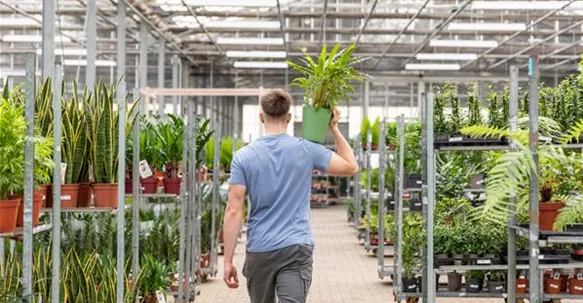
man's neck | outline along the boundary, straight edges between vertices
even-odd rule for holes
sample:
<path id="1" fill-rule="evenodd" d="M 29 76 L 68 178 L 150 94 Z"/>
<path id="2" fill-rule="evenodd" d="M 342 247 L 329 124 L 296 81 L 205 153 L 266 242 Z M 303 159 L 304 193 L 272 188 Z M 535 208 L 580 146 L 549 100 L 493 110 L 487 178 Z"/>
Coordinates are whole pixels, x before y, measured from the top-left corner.
<path id="1" fill-rule="evenodd" d="M 280 125 L 268 125 L 266 124 L 264 125 L 265 129 L 265 135 L 277 135 L 282 134 L 287 132 L 287 127 L 284 127 Z"/>

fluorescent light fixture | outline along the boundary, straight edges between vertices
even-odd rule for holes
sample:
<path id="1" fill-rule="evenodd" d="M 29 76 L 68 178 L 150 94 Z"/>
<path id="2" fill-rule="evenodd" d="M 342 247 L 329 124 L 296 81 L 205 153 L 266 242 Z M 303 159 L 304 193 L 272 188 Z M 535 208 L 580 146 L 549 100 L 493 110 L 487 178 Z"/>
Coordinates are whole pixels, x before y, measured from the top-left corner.
<path id="1" fill-rule="evenodd" d="M 226 54 L 227 57 L 236 58 L 286 58 L 288 54 L 284 51 L 227 51 Z"/>
<path id="2" fill-rule="evenodd" d="M 257 28 L 268 29 L 280 29 L 280 21 L 243 21 L 237 20 L 229 21 L 221 20 L 219 21 L 211 21 L 204 23 L 204 26 L 210 28 L 229 28 L 252 29 Z"/>
<path id="3" fill-rule="evenodd" d="M 283 38 L 234 38 L 218 37 L 216 41 L 217 44 L 234 45 L 283 45 Z"/>
<path id="4" fill-rule="evenodd" d="M 436 64 L 414 63 L 407 63 L 405 67 L 406 70 L 454 70 L 452 71 L 459 70 L 461 68 L 459 64 Z"/>
<path id="5" fill-rule="evenodd" d="M 67 59 L 63 61 L 63 64 L 69 66 L 86 66 L 87 64 L 87 60 L 83 59 L 79 60 L 73 59 Z M 116 62 L 111 60 L 95 60 L 95 66 L 102 66 L 111 67 L 116 66 Z"/>
<path id="6" fill-rule="evenodd" d="M 452 47 L 483 48 L 494 48 L 498 46 L 498 42 L 495 40 L 443 40 L 433 39 L 429 41 L 431 47 Z"/>
<path id="7" fill-rule="evenodd" d="M 527 26 L 523 23 L 451 23 L 448 27 L 449 30 L 466 31 L 504 31 L 513 32 L 526 30 Z"/>
<path id="8" fill-rule="evenodd" d="M 416 59 L 419 60 L 448 60 L 452 61 L 471 60 L 476 60 L 477 58 L 477 54 L 473 53 L 458 53 L 460 54 L 452 53 L 421 53 L 416 55 Z"/>
<path id="9" fill-rule="evenodd" d="M 5 35 L 1 38 L 3 42 L 13 43 L 17 43 L 21 42 L 26 43 L 41 43 L 42 41 L 42 36 L 40 35 Z M 61 43 L 61 42 L 65 43 L 72 42 L 70 41 L 72 40 L 67 37 L 61 36 L 55 36 L 55 43 Z"/>
<path id="10" fill-rule="evenodd" d="M 28 18 L 17 17 L 15 18 L 8 18 L 2 17 L 0 20 L 0 27 L 40 27 L 41 25 L 40 23 L 32 19 Z"/>
<path id="11" fill-rule="evenodd" d="M 84 49 L 62 49 L 58 47 L 56 47 L 54 52 L 56 56 L 86 56 L 88 50 Z M 36 51 L 37 55 L 41 55 L 43 50 L 39 49 Z"/>
<path id="12" fill-rule="evenodd" d="M 565 3 L 560 1 L 481 1 L 479 2 L 472 2 L 471 8 L 475 10 L 523 10 L 521 11 L 530 10 L 553 10 L 562 8 Z"/>
<path id="13" fill-rule="evenodd" d="M 190 0 L 185 2 L 191 6 L 227 6 L 234 7 L 232 6 L 239 7 L 272 7 L 277 5 L 276 0 Z"/>
<path id="14" fill-rule="evenodd" d="M 272 69 L 285 69 L 289 66 L 286 62 L 282 62 L 260 61 L 237 61 L 235 62 L 234 63 L 234 67 L 237 68 L 256 68 L 261 69 L 259 68 Z"/>

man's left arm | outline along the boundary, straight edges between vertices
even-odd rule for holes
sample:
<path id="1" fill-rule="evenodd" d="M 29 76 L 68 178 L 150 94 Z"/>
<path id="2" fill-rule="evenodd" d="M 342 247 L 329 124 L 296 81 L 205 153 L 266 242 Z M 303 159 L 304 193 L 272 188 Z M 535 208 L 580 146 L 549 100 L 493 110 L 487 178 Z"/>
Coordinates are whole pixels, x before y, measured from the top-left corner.
<path id="1" fill-rule="evenodd" d="M 233 258 L 242 222 L 246 192 L 246 188 L 244 185 L 236 184 L 230 184 L 228 194 L 228 203 L 226 207 L 224 221 L 224 280 L 229 288 L 237 288 L 239 285 L 237 270 L 233 264 Z"/>

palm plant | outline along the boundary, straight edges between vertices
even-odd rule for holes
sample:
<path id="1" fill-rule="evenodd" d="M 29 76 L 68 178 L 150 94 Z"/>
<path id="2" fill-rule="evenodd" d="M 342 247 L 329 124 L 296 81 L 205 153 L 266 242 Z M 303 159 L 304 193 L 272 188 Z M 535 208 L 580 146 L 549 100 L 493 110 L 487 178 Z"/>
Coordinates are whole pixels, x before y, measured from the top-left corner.
<path id="1" fill-rule="evenodd" d="M 158 125 L 158 131 L 156 132 L 160 145 L 162 157 L 165 161 L 166 170 L 170 178 L 178 178 L 178 174 L 182 158 L 183 148 L 183 138 L 185 123 L 181 118 L 171 114 L 168 114 L 169 121 Z"/>
<path id="2" fill-rule="evenodd" d="M 353 81 L 362 81 L 366 75 L 357 71 L 354 67 L 358 63 L 368 58 L 355 58 L 351 56 L 355 48 L 355 43 L 340 51 L 341 44 L 337 44 L 329 54 L 327 51 L 327 45 L 323 46 L 319 57 L 315 62 L 305 50 L 301 50 L 304 55 L 301 61 L 303 65 L 296 64 L 288 60 L 287 62 L 290 67 L 296 71 L 300 72 L 301 76 L 294 79 L 291 85 L 304 89 L 305 93 L 305 100 L 306 104 L 315 108 L 331 109 L 336 107 L 339 101 L 345 100 L 349 101 L 349 93 L 353 93 L 354 89 L 351 83 Z"/>
<path id="3" fill-rule="evenodd" d="M 361 125 L 361 136 L 362 146 L 366 146 L 367 143 L 368 131 L 371 127 L 370 119 L 368 117 L 364 117 L 362 122 Z"/>
<path id="4" fill-rule="evenodd" d="M 142 257 L 141 268 L 142 266 L 142 276 L 139 285 L 139 289 L 143 296 L 142 302 L 151 302 L 151 298 L 156 296 L 157 291 L 165 292 L 172 282 L 169 276 L 171 272 L 169 267 L 164 262 L 160 262 L 150 255 L 146 255 Z"/>
<path id="5" fill-rule="evenodd" d="M 161 146 L 161 140 L 159 140 L 160 134 L 159 135 L 157 120 L 160 118 L 156 116 L 152 117 L 144 115 L 141 119 L 141 127 L 139 140 L 140 148 L 140 156 L 148 161 L 149 166 L 154 170 L 161 170 L 163 165 L 163 157 L 165 150 Z"/>

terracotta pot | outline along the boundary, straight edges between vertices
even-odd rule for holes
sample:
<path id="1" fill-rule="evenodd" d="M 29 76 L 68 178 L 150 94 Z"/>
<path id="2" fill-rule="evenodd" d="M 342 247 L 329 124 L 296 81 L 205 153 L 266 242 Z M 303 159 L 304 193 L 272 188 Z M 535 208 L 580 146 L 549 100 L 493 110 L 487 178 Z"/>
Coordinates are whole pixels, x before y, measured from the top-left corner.
<path id="1" fill-rule="evenodd" d="M 80 184 L 62 184 L 61 187 L 61 207 L 62 209 L 71 208 L 75 208 L 77 207 L 77 203 L 79 191 Z"/>
<path id="2" fill-rule="evenodd" d="M 569 294 L 574 295 L 582 295 L 583 293 L 583 280 L 579 280 L 575 278 L 571 278 L 569 281 L 569 286 L 568 290 Z"/>
<path id="3" fill-rule="evenodd" d="M 196 180 L 200 182 L 206 182 L 208 178 L 208 170 L 206 167 L 202 167 L 196 175 Z"/>
<path id="4" fill-rule="evenodd" d="M 95 207 L 106 208 L 117 208 L 118 201 L 117 197 L 117 193 L 118 185 L 110 183 L 95 183 L 91 185 L 93 191 Z"/>
<path id="5" fill-rule="evenodd" d="M 544 293 L 551 294 L 557 294 L 561 292 L 561 279 L 557 279 L 549 278 L 548 277 L 544 279 Z"/>
<path id="6" fill-rule="evenodd" d="M 37 226 L 39 222 L 40 213 L 43 203 L 45 199 L 45 194 L 44 194 L 39 190 L 40 191 L 35 191 L 33 195 L 33 226 Z M 22 227 L 24 222 L 23 214 L 24 212 L 24 204 L 22 199 L 19 204 L 16 227 Z"/>
<path id="7" fill-rule="evenodd" d="M 18 210 L 21 201 L 17 199 L 12 200 L 0 200 L 0 233 L 9 233 L 14 232 L 16 226 Z"/>
<path id="8" fill-rule="evenodd" d="M 201 268 L 206 268 L 210 267 L 210 254 L 208 253 L 201 255 Z"/>
<path id="9" fill-rule="evenodd" d="M 564 207 L 566 203 L 560 202 L 555 202 L 549 203 L 543 202 L 545 203 L 539 203 L 539 214 L 540 230 L 553 230 L 553 226 L 560 209 Z"/>
<path id="10" fill-rule="evenodd" d="M 133 192 L 133 179 L 125 179 L 125 191 L 123 191 L 127 194 L 132 194 Z"/>
<path id="11" fill-rule="evenodd" d="M 563 274 L 562 273 L 560 277 L 561 283 L 561 292 L 566 292 L 568 291 L 568 287 L 569 275 Z"/>
<path id="12" fill-rule="evenodd" d="M 141 178 L 140 181 L 142 188 L 142 193 L 147 194 L 152 194 L 156 193 L 158 184 L 158 179 L 155 178 L 157 177 L 151 176 L 147 178 Z"/>
<path id="13" fill-rule="evenodd" d="M 141 302 L 146 303 L 156 303 L 158 302 L 157 299 L 155 292 L 154 294 L 150 294 L 145 297 Z"/>
<path id="14" fill-rule="evenodd" d="M 50 184 L 46 185 L 46 198 L 45 203 L 43 207 L 51 208 L 53 204 L 53 193 L 52 186 L 53 185 Z"/>
<path id="15" fill-rule="evenodd" d="M 163 187 L 164 185 L 163 181 L 166 177 L 166 173 L 164 172 L 159 171 L 155 171 L 154 173 L 154 177 L 158 180 L 157 187 Z"/>
<path id="16" fill-rule="evenodd" d="M 79 186 L 79 190 L 78 194 L 77 205 L 79 207 L 90 207 L 91 205 L 91 193 L 90 184 L 88 183 L 81 183 Z"/>
<path id="17" fill-rule="evenodd" d="M 181 187 L 181 183 L 182 179 L 180 178 L 171 178 L 169 177 L 164 179 L 164 185 L 165 191 L 167 194 L 171 194 L 180 195 Z"/>
<path id="18" fill-rule="evenodd" d="M 45 184 L 41 186 L 40 190 L 39 190 L 41 194 L 45 196 L 45 198 L 43 199 L 42 208 L 47 207 L 47 202 L 49 198 L 49 190 L 50 186 L 47 184 Z"/>
<path id="19" fill-rule="evenodd" d="M 526 278 L 517 278 L 516 283 L 516 293 L 524 294 L 527 293 L 527 289 L 528 281 Z"/>

